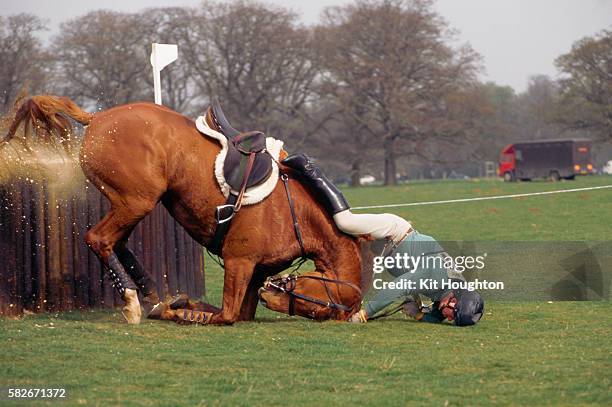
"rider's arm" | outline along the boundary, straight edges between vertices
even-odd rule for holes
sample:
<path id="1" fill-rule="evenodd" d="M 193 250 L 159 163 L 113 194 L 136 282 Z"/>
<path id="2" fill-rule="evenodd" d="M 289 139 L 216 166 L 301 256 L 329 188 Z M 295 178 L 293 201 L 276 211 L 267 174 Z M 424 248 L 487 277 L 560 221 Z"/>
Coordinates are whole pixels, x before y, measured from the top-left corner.
<path id="1" fill-rule="evenodd" d="M 414 319 L 423 322 L 436 323 L 440 323 L 445 320 L 445 318 L 435 305 L 429 312 L 419 311 L 414 317 Z"/>
<path id="2" fill-rule="evenodd" d="M 418 297 L 413 300 L 410 300 L 404 304 L 404 312 L 409 316 L 418 321 L 434 323 L 438 323 L 443 322 L 444 318 L 441 313 L 435 304 L 432 308 L 427 307 L 423 307 L 422 303 Z"/>
<path id="3" fill-rule="evenodd" d="M 422 313 L 421 312 L 422 316 L 419 320 L 419 318 L 414 318 L 417 320 L 423 322 L 436 323 L 440 323 L 444 321 L 443 317 L 436 316 L 431 314 L 432 313 Z"/>

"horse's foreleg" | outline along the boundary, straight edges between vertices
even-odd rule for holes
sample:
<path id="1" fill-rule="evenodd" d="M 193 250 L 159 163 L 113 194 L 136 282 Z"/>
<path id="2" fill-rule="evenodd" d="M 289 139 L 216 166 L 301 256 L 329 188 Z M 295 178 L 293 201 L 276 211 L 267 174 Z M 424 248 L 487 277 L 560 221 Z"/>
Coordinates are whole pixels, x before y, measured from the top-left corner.
<path id="1" fill-rule="evenodd" d="M 223 301 L 222 309 L 220 313 L 213 314 L 209 322 L 212 324 L 231 324 L 239 320 L 242 306 L 248 288 L 253 276 L 255 265 L 250 259 L 227 259 L 224 263 L 225 273 L 224 278 Z"/>
<path id="2" fill-rule="evenodd" d="M 223 303 L 222 310 L 202 302 L 193 302 L 185 296 L 177 298 L 176 302 L 159 304 L 148 317 L 155 319 L 173 320 L 181 324 L 230 324 L 236 321 L 249 321 L 254 319 L 259 298 L 258 290 L 263 284 L 266 274 L 262 272 L 253 272 L 255 266 L 249 261 L 225 261 L 225 273 Z"/>
<path id="3" fill-rule="evenodd" d="M 259 302 L 259 297 L 258 292 L 259 288 L 263 286 L 266 276 L 267 275 L 256 268 L 249 283 L 243 300 L 238 319 L 240 321 L 250 321 L 254 320 L 257 306 Z"/>

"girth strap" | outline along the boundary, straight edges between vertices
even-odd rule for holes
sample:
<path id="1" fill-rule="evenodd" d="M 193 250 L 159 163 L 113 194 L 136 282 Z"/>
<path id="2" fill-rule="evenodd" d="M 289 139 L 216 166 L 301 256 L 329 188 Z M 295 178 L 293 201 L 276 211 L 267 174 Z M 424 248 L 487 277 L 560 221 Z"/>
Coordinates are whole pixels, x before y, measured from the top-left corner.
<path id="1" fill-rule="evenodd" d="M 217 207 L 215 213 L 216 222 L 217 226 L 211 243 L 209 247 L 209 250 L 220 257 L 224 238 L 229 228 L 231 219 L 241 209 L 242 201 L 253 166 L 257 152 L 250 152 L 244 176 L 238 196 L 235 195 L 230 192 L 226 203 Z"/>
<path id="2" fill-rule="evenodd" d="M 219 256 L 221 255 L 221 250 L 224 238 L 229 228 L 231 222 L 230 222 L 235 213 L 235 207 L 238 197 L 230 193 L 226 201 L 225 205 L 221 205 L 217 207 L 215 212 L 216 222 L 216 227 L 214 236 L 208 249 L 213 253 Z"/>

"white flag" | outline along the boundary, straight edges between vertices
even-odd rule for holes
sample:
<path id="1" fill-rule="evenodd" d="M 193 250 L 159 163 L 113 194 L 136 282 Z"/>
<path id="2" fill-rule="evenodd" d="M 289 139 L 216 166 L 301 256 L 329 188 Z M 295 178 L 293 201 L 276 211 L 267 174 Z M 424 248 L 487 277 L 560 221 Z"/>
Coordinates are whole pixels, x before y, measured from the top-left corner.
<path id="1" fill-rule="evenodd" d="M 164 44 L 152 43 L 152 51 L 150 59 L 153 68 L 154 82 L 154 87 L 155 103 L 160 105 L 162 104 L 161 95 L 161 90 L 160 73 L 163 68 L 175 61 L 178 57 L 178 48 L 176 44 Z"/>

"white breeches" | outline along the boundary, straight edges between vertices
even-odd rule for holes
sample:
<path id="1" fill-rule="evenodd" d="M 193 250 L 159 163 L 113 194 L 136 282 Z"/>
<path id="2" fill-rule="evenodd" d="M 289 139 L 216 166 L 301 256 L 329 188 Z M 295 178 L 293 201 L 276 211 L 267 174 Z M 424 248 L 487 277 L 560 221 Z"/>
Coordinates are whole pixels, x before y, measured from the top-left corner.
<path id="1" fill-rule="evenodd" d="M 383 239 L 388 238 L 398 244 L 405 236 L 409 229 L 411 229 L 411 224 L 404 219 L 396 215 L 387 213 L 381 214 L 354 214 L 348 209 L 334 215 L 333 218 L 338 228 L 345 233 L 356 236 L 369 234 L 375 239 Z"/>

